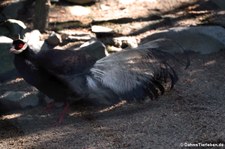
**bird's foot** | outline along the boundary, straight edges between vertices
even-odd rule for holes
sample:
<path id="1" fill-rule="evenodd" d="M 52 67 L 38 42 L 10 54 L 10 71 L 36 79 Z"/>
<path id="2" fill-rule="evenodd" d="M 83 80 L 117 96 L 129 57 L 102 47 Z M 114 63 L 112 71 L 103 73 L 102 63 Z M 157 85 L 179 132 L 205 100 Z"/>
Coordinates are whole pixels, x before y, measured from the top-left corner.
<path id="1" fill-rule="evenodd" d="M 61 124 L 64 122 L 65 114 L 68 114 L 69 110 L 69 106 L 70 107 L 68 102 L 66 102 L 64 106 L 63 110 L 60 114 L 59 118 L 58 123 Z"/>

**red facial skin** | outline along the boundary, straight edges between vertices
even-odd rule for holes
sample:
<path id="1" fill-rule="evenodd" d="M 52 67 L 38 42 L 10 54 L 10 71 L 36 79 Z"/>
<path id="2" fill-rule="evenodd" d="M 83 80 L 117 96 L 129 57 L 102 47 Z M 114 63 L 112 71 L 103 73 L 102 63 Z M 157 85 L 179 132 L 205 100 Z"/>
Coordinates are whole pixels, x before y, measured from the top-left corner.
<path id="1" fill-rule="evenodd" d="M 22 43 L 19 44 L 15 46 L 17 47 L 14 47 L 18 50 L 22 48 L 23 48 L 24 44 Z"/>

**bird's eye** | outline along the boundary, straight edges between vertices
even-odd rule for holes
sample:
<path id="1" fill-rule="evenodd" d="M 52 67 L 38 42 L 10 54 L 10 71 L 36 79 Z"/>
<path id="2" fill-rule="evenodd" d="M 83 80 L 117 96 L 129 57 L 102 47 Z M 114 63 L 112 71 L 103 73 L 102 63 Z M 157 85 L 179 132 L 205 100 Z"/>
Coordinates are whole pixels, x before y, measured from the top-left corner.
<path id="1" fill-rule="evenodd" d="M 16 50 L 20 50 L 22 47 L 23 49 L 24 43 L 20 43 L 16 45 L 15 48 Z"/>

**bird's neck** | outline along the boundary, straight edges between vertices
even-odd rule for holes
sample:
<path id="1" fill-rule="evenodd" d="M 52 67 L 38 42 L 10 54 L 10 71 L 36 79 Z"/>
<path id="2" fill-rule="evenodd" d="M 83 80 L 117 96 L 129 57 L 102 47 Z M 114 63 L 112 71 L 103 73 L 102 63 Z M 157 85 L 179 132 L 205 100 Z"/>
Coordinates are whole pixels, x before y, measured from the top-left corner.
<path id="1" fill-rule="evenodd" d="M 27 49 L 26 49 L 19 54 L 18 55 L 18 56 L 28 60 L 30 60 L 34 58 L 35 54 L 28 46 Z"/>

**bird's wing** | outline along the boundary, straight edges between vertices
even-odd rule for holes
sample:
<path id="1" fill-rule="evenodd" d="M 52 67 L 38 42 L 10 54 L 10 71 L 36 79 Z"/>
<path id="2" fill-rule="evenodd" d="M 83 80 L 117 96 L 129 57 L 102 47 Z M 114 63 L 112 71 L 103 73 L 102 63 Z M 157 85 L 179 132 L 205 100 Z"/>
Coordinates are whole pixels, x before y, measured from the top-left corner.
<path id="1" fill-rule="evenodd" d="M 92 77 L 103 85 L 103 86 L 112 90 L 118 95 L 122 98 L 129 100 L 134 100 L 134 99 L 138 100 L 142 99 L 147 96 L 154 98 L 163 93 L 165 89 L 165 84 L 169 83 L 171 89 L 177 80 L 177 76 L 173 69 L 163 60 L 162 56 L 166 56 L 164 52 L 157 51 L 149 49 L 135 49 L 116 53 L 104 58 L 97 61 L 94 66 L 90 69 Z"/>
<path id="2" fill-rule="evenodd" d="M 93 58 L 83 51 L 65 50 L 47 50 L 49 51 L 42 52 L 38 55 L 35 58 L 35 62 L 38 67 L 42 70 L 45 71 L 53 77 L 55 77 L 57 81 L 59 81 L 63 86 L 74 94 L 80 97 L 84 97 L 86 93 L 85 93 L 83 89 L 85 88 L 85 80 L 83 76 L 85 76 L 83 74 L 87 72 L 93 65 L 96 61 L 97 60 Z M 78 99 L 74 99 L 72 100 L 76 100 Z M 46 86 L 48 85 L 47 83 Z"/>
<path id="3" fill-rule="evenodd" d="M 120 99 L 131 100 L 139 100 L 143 99 L 147 96 L 153 99 L 164 92 L 165 88 L 165 84 L 168 84 L 171 89 L 177 80 L 176 74 L 172 68 L 167 64 L 163 57 L 163 56 L 167 55 L 163 52 L 157 51 L 144 48 L 145 49 L 136 49 L 119 52 L 103 58 L 97 61 L 94 60 L 86 54 L 80 53 L 54 51 L 44 55 L 40 56 L 39 60 L 43 68 L 59 79 L 71 89 L 82 97 L 93 98 L 101 100 L 105 99 L 110 102 L 115 102 Z"/>
<path id="4" fill-rule="evenodd" d="M 149 41 L 141 45 L 136 49 L 141 48 L 139 49 L 148 48 L 159 50 L 159 49 L 164 52 L 168 54 L 167 55 L 168 60 L 170 60 L 177 61 L 176 65 L 177 64 L 181 66 L 185 66 L 185 69 L 189 67 L 190 65 L 190 61 L 189 52 L 180 44 L 174 40 L 173 40 L 166 38 L 160 38 L 155 40 Z M 181 56 L 182 55 L 184 56 Z"/>
<path id="5" fill-rule="evenodd" d="M 66 50 L 49 50 L 44 52 L 43 52 L 38 55 L 36 60 L 39 66 L 49 72 L 53 75 L 57 76 L 58 75 L 73 75 L 82 73 L 92 66 L 95 62 L 97 60 L 82 51 Z"/>

